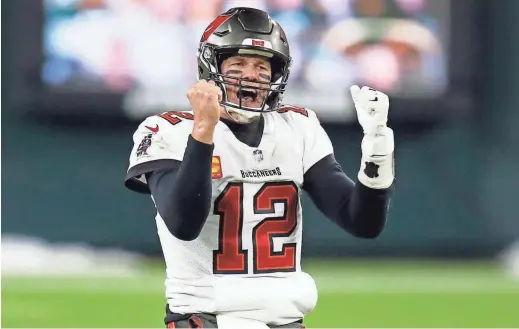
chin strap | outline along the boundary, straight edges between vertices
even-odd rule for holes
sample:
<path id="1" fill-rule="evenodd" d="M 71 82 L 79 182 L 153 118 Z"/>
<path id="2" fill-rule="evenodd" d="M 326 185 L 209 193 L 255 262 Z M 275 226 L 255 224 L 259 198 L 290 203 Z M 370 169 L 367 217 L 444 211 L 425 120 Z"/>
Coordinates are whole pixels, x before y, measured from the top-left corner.
<path id="1" fill-rule="evenodd" d="M 255 112 L 236 109 L 224 106 L 224 109 L 229 116 L 235 121 L 239 123 L 243 123 L 244 124 L 249 123 L 257 119 L 261 114 L 261 112 Z"/>

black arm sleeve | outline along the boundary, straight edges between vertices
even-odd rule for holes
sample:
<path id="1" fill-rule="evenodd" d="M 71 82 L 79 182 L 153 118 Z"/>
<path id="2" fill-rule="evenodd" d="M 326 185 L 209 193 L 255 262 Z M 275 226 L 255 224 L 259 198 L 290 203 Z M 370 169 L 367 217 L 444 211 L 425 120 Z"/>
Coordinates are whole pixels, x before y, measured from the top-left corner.
<path id="1" fill-rule="evenodd" d="M 152 195 L 158 212 L 163 219 L 169 231 L 177 238 L 186 241 L 191 241 L 198 237 L 209 214 L 211 203 L 212 186 L 211 167 L 212 154 L 214 146 L 199 142 L 190 136 L 182 162 L 177 161 L 169 168 L 146 173 L 147 184 Z"/>
<path id="2" fill-rule="evenodd" d="M 375 238 L 380 235 L 385 226 L 388 208 L 393 189 L 393 185 L 387 189 L 371 189 L 358 182 L 354 183 L 343 171 L 333 155 L 329 155 L 316 163 L 305 173 L 303 187 L 319 210 L 327 217 L 356 237 L 369 238 Z"/>

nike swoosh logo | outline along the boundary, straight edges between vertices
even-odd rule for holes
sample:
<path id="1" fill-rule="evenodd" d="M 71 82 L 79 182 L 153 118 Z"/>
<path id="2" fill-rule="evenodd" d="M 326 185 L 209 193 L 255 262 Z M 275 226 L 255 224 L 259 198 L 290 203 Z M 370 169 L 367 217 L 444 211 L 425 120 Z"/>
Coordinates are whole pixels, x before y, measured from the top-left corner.
<path id="1" fill-rule="evenodd" d="M 156 127 L 152 128 L 154 127 L 144 126 L 151 131 L 151 132 L 156 133 L 159 131 L 159 127 L 157 123 Z"/>

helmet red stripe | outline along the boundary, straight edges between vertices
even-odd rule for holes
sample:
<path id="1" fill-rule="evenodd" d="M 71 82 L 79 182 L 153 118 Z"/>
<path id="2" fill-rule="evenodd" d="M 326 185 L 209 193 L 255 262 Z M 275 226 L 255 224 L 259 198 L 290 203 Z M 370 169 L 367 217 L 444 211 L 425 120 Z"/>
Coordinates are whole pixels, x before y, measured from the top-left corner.
<path id="1" fill-rule="evenodd" d="M 230 18 L 234 15 L 220 15 L 214 20 L 210 24 L 204 32 L 200 41 L 200 42 L 204 42 L 224 23 Z"/>

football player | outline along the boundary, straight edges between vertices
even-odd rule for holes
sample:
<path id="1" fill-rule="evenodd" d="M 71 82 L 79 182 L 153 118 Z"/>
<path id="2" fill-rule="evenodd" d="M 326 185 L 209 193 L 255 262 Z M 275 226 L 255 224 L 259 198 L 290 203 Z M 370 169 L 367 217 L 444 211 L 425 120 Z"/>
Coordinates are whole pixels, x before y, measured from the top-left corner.
<path id="1" fill-rule="evenodd" d="M 281 103 L 289 75 L 291 60 L 288 42 L 283 29 L 264 11 L 248 8 L 233 8 L 215 19 L 203 33 L 198 50 L 198 81 L 187 92 L 192 112 L 167 112 L 146 118 L 133 135 L 134 143 L 125 185 L 135 191 L 150 194 L 157 210 L 156 223 L 166 265 L 166 325 L 171 328 L 192 327 L 303 328 L 302 319 L 316 306 L 317 292 L 314 280 L 301 269 L 302 215 L 299 195 L 305 190 L 321 212 L 340 227 L 354 236 L 362 238 L 376 238 L 384 228 L 394 179 L 393 132 L 387 125 L 389 101 L 385 94 L 366 87 L 351 86 L 351 93 L 364 134 L 361 147 L 363 156 L 355 183 L 345 174 L 335 159 L 332 144 L 312 110 Z"/>

